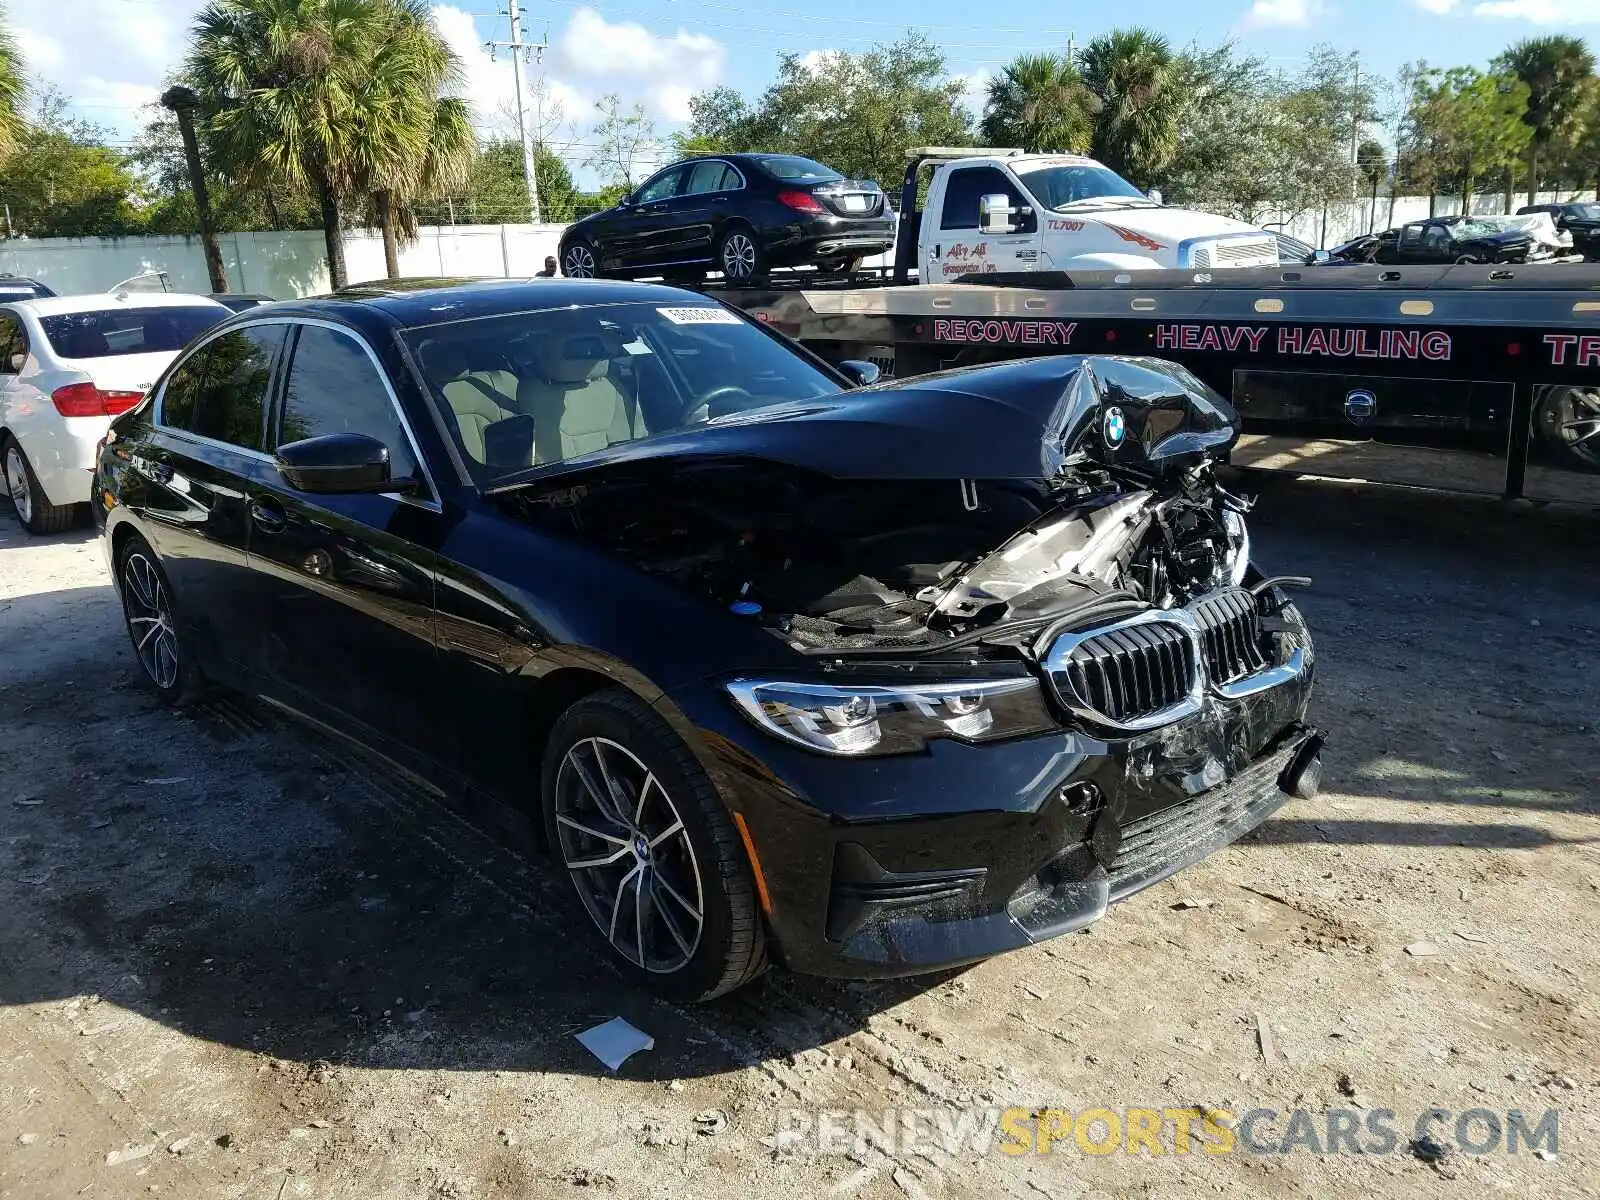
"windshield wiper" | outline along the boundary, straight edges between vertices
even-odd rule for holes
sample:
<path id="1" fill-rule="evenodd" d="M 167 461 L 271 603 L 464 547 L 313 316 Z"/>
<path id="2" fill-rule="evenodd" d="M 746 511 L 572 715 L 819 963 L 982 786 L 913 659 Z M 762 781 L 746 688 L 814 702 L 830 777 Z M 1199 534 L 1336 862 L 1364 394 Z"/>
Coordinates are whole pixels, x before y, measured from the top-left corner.
<path id="1" fill-rule="evenodd" d="M 1153 202 L 1141 197 L 1099 196 L 1101 197 L 1086 197 L 1056 206 L 1055 211 L 1064 211 L 1075 210 L 1081 206 L 1092 205 L 1099 207 L 1157 207 Z"/>

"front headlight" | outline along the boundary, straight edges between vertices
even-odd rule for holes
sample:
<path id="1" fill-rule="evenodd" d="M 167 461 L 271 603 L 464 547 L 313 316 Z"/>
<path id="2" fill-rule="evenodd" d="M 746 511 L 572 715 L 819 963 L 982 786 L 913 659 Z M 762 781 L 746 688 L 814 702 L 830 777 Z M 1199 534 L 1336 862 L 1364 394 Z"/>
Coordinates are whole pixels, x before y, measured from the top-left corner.
<path id="1" fill-rule="evenodd" d="M 952 738 L 972 744 L 1046 731 L 1059 727 L 1045 704 L 1038 682 L 1031 677 L 930 683 L 918 686 L 839 686 L 792 682 L 737 680 L 726 685 L 741 710 L 761 728 L 786 740 L 827 754 L 843 756 L 887 755 L 919 751 L 933 738 Z"/>
<path id="2" fill-rule="evenodd" d="M 1243 515 L 1232 508 L 1223 508 L 1221 515 L 1221 522 L 1227 538 L 1225 570 L 1232 585 L 1241 586 L 1249 570 L 1251 547 L 1247 524 Z"/>

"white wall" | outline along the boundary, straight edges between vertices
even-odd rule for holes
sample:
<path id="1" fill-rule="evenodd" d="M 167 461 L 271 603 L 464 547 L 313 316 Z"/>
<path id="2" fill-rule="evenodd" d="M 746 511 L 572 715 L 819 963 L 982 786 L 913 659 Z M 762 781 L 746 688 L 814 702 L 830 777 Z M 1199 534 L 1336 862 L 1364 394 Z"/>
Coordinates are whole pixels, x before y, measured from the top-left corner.
<path id="1" fill-rule="evenodd" d="M 167 271 L 173 290 L 205 293 L 210 288 L 199 238 L 165 236 L 112 239 L 16 239 L 0 241 L 0 271 L 38 279 L 62 294 L 106 291 L 120 281 L 147 271 Z M 400 251 L 401 275 L 523 277 L 537 273 L 547 255 L 555 255 L 564 224 L 424 226 L 417 241 Z M 329 285 L 320 230 L 222 234 L 220 243 L 231 290 L 285 299 L 327 292 Z M 1375 221 L 1368 200 L 1341 202 L 1319 210 L 1287 218 L 1283 213 L 1268 218 L 1269 222 L 1285 221 L 1284 231 L 1316 246 L 1332 247 L 1372 229 L 1380 230 L 1430 215 L 1427 197 L 1399 197 L 1391 210 L 1389 197 L 1379 196 Z M 349 280 L 356 282 L 385 278 L 382 238 L 374 231 L 351 231 L 344 240 Z M 1474 196 L 1472 207 L 1477 214 L 1505 212 L 1502 194 Z M 1439 196 L 1433 206 L 1438 216 L 1460 212 L 1460 197 Z M 1567 202 L 1584 193 L 1540 193 L 1541 203 Z M 867 265 L 892 265 L 892 255 L 883 255 Z"/>

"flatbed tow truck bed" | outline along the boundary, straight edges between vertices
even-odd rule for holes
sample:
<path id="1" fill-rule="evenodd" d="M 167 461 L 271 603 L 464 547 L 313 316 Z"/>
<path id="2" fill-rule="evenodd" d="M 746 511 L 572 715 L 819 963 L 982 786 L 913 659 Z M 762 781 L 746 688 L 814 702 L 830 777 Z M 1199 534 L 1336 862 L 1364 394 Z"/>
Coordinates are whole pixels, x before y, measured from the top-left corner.
<path id="1" fill-rule="evenodd" d="M 861 358 L 898 377 L 1041 354 L 1150 354 L 1179 362 L 1233 400 L 1245 419 L 1246 434 L 1233 456 L 1236 465 L 1600 505 L 1600 265 L 1563 263 L 1507 266 L 1405 266 L 1329 265 L 1235 270 L 988 274 L 937 284 L 895 284 L 891 277 L 775 277 L 763 286 L 704 289 L 834 362 Z"/>

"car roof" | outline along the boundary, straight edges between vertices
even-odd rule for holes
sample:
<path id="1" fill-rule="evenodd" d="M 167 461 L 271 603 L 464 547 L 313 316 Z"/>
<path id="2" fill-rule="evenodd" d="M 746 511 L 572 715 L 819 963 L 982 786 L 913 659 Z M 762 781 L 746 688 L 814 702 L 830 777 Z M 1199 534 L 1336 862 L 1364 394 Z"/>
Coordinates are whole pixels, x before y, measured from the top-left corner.
<path id="1" fill-rule="evenodd" d="M 135 309 L 171 307 L 210 306 L 225 308 L 204 295 L 154 292 L 150 293 L 96 293 L 13 301 L 9 302 L 10 307 L 30 312 L 39 317 L 75 313 L 99 311 L 118 308 Z"/>
<path id="2" fill-rule="evenodd" d="M 359 314 L 382 313 L 391 324 L 409 328 L 540 310 L 632 303 L 716 305 L 716 301 L 700 294 L 660 285 L 593 279 L 465 279 L 427 278 L 394 280 L 356 285 L 326 296 L 274 303 L 272 316 L 343 316 L 354 319 Z M 239 321 L 248 320 L 251 310 L 235 315 Z"/>

